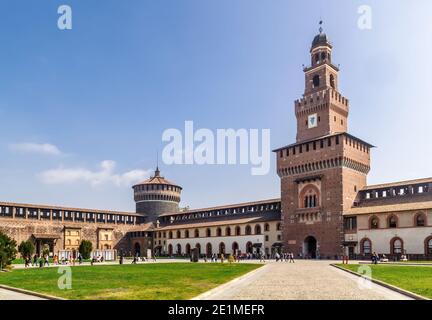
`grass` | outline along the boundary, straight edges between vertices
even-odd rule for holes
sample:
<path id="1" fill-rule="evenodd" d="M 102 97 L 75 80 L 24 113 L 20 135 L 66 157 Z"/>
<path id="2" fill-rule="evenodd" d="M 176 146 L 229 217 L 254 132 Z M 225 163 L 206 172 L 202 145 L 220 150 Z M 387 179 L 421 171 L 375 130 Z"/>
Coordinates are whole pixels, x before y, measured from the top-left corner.
<path id="1" fill-rule="evenodd" d="M 259 264 L 183 263 L 162 263 L 158 264 L 118 265 L 96 266 L 82 266 L 72 267 L 72 290 L 59 290 L 58 285 L 58 280 L 62 275 L 58 273 L 58 268 L 26 269 L 17 269 L 10 272 L 0 273 L 0 284 L 16 287 L 73 300 L 129 300 L 133 299 L 152 300 L 173 300 L 190 299 L 217 286 L 259 267 Z"/>
<path id="2" fill-rule="evenodd" d="M 381 281 L 417 294 L 432 299 L 432 267 L 423 266 L 408 266 L 386 265 L 369 265 L 372 269 L 372 278 Z M 349 265 L 338 264 L 338 266 L 357 272 L 360 265 L 353 264 Z"/>

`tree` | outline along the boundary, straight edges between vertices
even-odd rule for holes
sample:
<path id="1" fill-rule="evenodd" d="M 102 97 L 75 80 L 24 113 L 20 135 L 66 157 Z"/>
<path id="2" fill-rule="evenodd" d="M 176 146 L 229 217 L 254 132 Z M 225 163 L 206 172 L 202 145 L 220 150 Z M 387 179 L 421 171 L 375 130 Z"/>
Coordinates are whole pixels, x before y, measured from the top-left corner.
<path id="1" fill-rule="evenodd" d="M 90 259 L 90 256 L 93 248 L 92 246 L 92 242 L 87 240 L 82 240 L 82 241 L 79 247 L 79 252 L 83 258 L 84 259 Z"/>
<path id="2" fill-rule="evenodd" d="M 50 252 L 50 248 L 48 244 L 44 244 L 42 252 L 43 256 L 49 256 Z"/>
<path id="3" fill-rule="evenodd" d="M 23 258 L 26 259 L 30 259 L 34 252 L 35 252 L 35 248 L 34 244 L 30 241 L 22 241 L 18 248 L 18 250 Z"/>
<path id="4" fill-rule="evenodd" d="M 16 257 L 17 252 L 16 247 L 17 246 L 16 241 L 9 237 L 5 234 L 2 232 L 0 232 L 0 270 L 2 270 L 5 266 L 9 266 L 11 263 Z"/>

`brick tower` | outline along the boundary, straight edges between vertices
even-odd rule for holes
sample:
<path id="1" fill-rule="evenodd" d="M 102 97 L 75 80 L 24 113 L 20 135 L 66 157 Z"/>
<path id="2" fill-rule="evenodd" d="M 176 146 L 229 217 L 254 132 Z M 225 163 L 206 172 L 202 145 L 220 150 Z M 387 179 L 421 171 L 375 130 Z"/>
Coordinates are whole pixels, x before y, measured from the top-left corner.
<path id="1" fill-rule="evenodd" d="M 154 176 L 153 176 L 139 184 L 133 186 L 134 194 L 134 199 L 136 203 L 136 212 L 144 215 L 147 217 L 147 221 L 156 221 L 159 215 L 163 213 L 173 212 L 178 212 L 179 208 L 180 196 L 182 188 L 179 186 L 169 181 L 160 175 L 159 168 L 156 168 Z"/>
<path id="2" fill-rule="evenodd" d="M 366 186 L 366 178 L 370 168 L 370 150 L 373 146 L 347 133 L 349 108 L 349 101 L 338 92 L 338 67 L 332 64 L 332 46 L 320 26 L 319 34 L 314 37 L 310 51 L 312 66 L 304 68 L 305 78 L 305 90 L 302 98 L 295 101 L 295 113 L 297 120 L 297 134 L 296 143 L 274 150 L 277 155 L 277 172 L 281 180 L 281 190 L 283 233 L 283 239 L 285 250 L 313 258 L 331 258 L 342 253 L 344 241 L 343 212 L 352 206 L 359 190 Z"/>

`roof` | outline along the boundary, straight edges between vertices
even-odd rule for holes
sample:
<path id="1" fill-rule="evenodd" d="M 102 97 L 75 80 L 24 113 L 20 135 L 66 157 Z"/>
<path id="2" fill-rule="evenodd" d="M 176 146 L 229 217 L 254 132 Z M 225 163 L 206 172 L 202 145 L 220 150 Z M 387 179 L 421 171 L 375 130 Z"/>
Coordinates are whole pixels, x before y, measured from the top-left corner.
<path id="1" fill-rule="evenodd" d="M 240 203 L 234 204 L 226 205 L 196 209 L 177 212 L 169 212 L 161 214 L 160 216 L 166 216 L 177 215 L 194 213 L 198 213 L 208 211 L 227 209 L 253 205 L 265 204 L 270 203 L 276 202 L 280 202 L 282 200 L 279 198 L 275 198 L 273 199 L 263 200 L 257 201 Z"/>
<path id="2" fill-rule="evenodd" d="M 326 138 L 338 136 L 343 135 L 345 135 L 350 138 L 357 141 L 362 143 L 371 148 L 374 148 L 375 146 L 350 134 L 346 132 L 340 132 L 342 133 L 337 133 L 326 135 L 311 139 L 297 142 L 283 147 L 278 148 L 273 150 L 273 152 L 277 152 L 291 147 L 297 146 L 308 143 L 321 140 Z"/>
<path id="3" fill-rule="evenodd" d="M 174 183 L 166 179 L 162 176 L 161 177 L 160 173 L 158 166 L 155 171 L 155 175 L 146 180 L 133 186 L 134 187 L 140 185 L 155 185 L 153 184 L 162 185 L 170 185 L 178 187 L 181 189 L 183 189 L 181 187 Z"/>
<path id="4" fill-rule="evenodd" d="M 143 215 L 131 212 L 126 212 L 106 210 L 95 209 L 81 208 L 68 207 L 48 205 L 32 204 L 17 203 L 9 202 L 0 202 L 0 206 L 5 206 L 25 208 L 30 208 L 34 209 L 38 208 L 43 209 L 57 210 L 68 211 L 80 212 L 89 213 L 94 213 L 115 214 L 128 215 L 139 216 L 143 216 Z"/>
<path id="5" fill-rule="evenodd" d="M 322 30 L 320 30 L 320 33 L 314 37 L 312 44 L 312 47 L 314 47 L 322 45 L 330 45 L 330 43 L 326 34 L 327 33 L 322 32 Z"/>
<path id="6" fill-rule="evenodd" d="M 35 239 L 60 239 L 60 236 L 57 234 L 47 234 L 39 233 L 36 233 L 32 234 Z"/>
<path id="7" fill-rule="evenodd" d="M 182 223 L 170 224 L 165 226 L 161 226 L 158 230 L 166 230 L 181 229 L 190 228 L 205 227 L 218 226 L 238 224 L 256 223 L 268 221 L 277 221 L 281 220 L 273 217 L 259 216 L 252 217 L 248 217 L 235 219 L 225 219 L 217 221 L 203 221 L 191 223 L 186 223 L 180 224 Z"/>
<path id="8" fill-rule="evenodd" d="M 152 231 L 154 228 L 154 224 L 152 222 L 148 222 L 150 223 L 141 224 L 134 227 L 128 229 L 128 232 L 132 232 L 147 231 Z"/>
<path id="9" fill-rule="evenodd" d="M 432 201 L 419 201 L 421 202 L 403 203 L 387 205 L 366 206 L 358 207 L 354 207 L 345 212 L 344 211 L 344 215 L 348 215 L 371 214 L 378 213 L 395 212 L 400 211 L 421 210 L 432 209 Z"/>
<path id="10" fill-rule="evenodd" d="M 369 190 L 384 188 L 396 187 L 401 186 L 417 184 L 426 183 L 432 183 L 432 177 L 428 178 L 426 178 L 410 180 L 396 182 L 390 183 L 379 184 L 367 186 L 362 189 L 362 191 Z"/>

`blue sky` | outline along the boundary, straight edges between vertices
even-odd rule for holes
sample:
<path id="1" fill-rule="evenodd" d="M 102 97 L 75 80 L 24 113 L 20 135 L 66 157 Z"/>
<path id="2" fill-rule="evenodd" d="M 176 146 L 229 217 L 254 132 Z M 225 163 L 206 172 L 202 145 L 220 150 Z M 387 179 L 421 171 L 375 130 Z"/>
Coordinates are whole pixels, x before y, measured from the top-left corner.
<path id="1" fill-rule="evenodd" d="M 377 146 L 372 155 L 372 168 L 368 180 L 369 184 L 432 176 L 430 132 L 432 113 L 432 2 L 417 0 L 415 6 L 407 1 L 317 1 L 203 0 L 51 1 L 15 1 L 0 2 L 0 200 L 126 210 L 134 210 L 129 178 L 147 174 L 155 165 L 156 152 L 163 149 L 162 132 L 168 128 L 183 128 L 185 120 L 193 120 L 196 128 L 244 128 L 271 129 L 271 144 L 274 148 L 294 142 L 296 129 L 292 102 L 303 94 L 302 64 L 308 64 L 310 43 L 317 32 L 319 18 L 324 20 L 324 27 L 334 46 L 333 62 L 340 65 L 340 91 L 352 101 L 348 128 L 351 133 Z M 182 206 L 199 207 L 279 197 L 279 180 L 275 172 L 275 160 L 272 155 L 271 172 L 264 176 L 252 176 L 248 165 L 186 165 L 160 166 L 165 176 L 183 186 Z M 57 8 L 63 4 L 71 5 L 73 12 L 73 30 L 61 31 L 57 28 Z M 372 30 L 358 29 L 358 6 L 366 4 L 372 7 Z M 68 181 L 56 180 L 55 174 L 60 169 L 70 174 Z"/>

